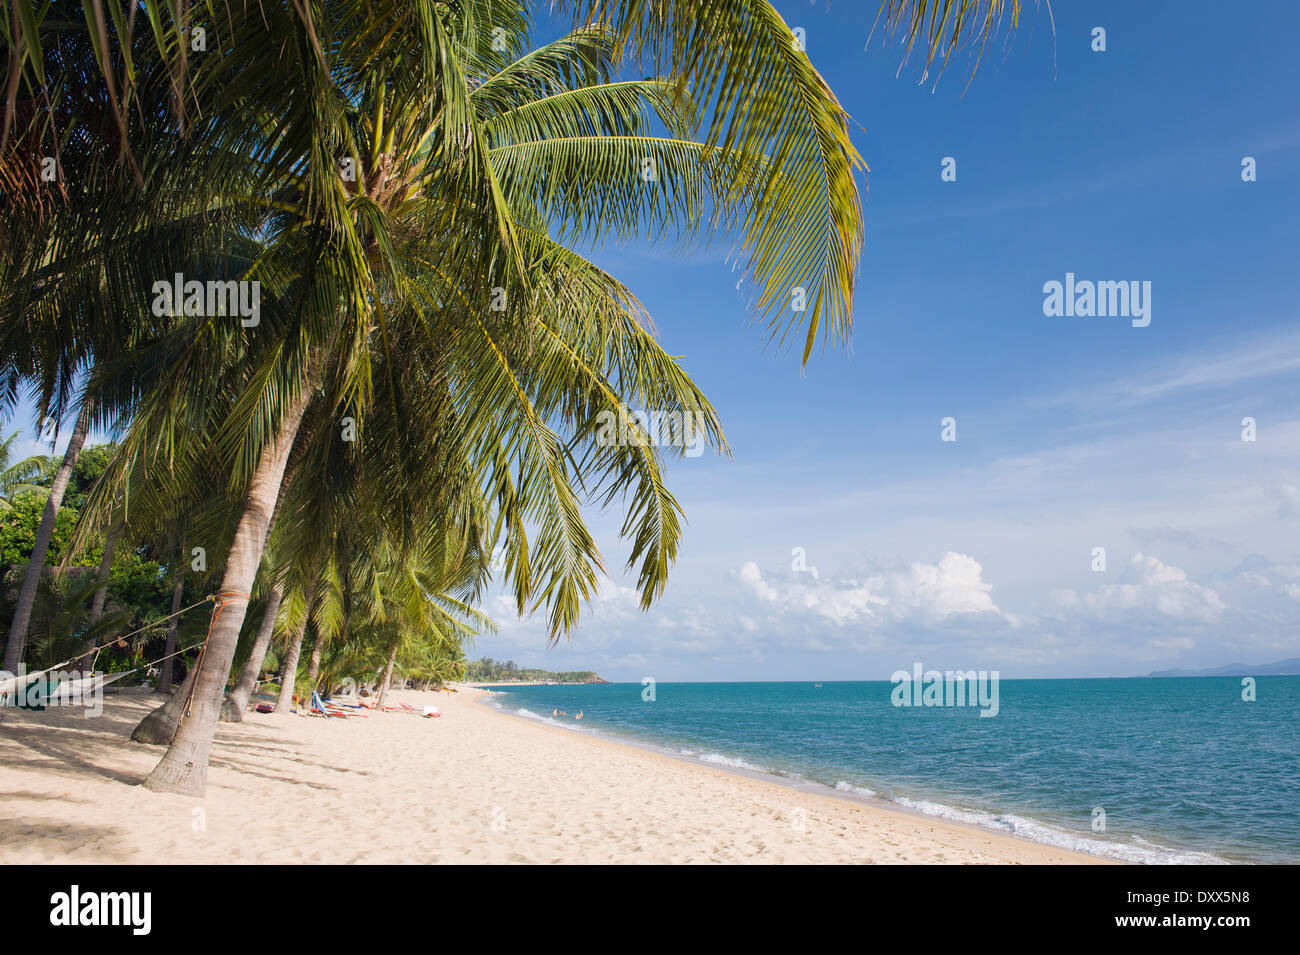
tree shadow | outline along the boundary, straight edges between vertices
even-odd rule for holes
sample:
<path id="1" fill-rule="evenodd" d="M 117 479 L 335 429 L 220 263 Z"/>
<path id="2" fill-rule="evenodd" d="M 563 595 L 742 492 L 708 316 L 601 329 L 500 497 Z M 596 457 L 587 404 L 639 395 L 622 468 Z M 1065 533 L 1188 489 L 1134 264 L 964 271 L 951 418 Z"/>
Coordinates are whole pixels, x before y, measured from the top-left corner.
<path id="1" fill-rule="evenodd" d="M 61 745 L 49 739 L 47 734 L 29 731 L 7 733 L 11 740 L 30 752 L 43 755 L 44 759 L 7 756 L 4 763 L 10 767 L 26 766 L 51 775 L 73 778 L 89 777 L 94 778 L 109 778 L 128 785 L 138 785 L 144 778 L 136 774 L 127 773 L 89 760 L 83 755 L 84 745 L 79 745 L 81 741 L 73 741 L 75 745 Z M 97 749 L 97 755 L 111 756 L 115 747 L 108 746 Z"/>
<path id="2" fill-rule="evenodd" d="M 72 825 L 21 817 L 17 819 L 0 820 L 0 842 L 11 847 L 24 844 L 43 843 L 37 847 L 44 852 L 51 841 L 59 848 L 57 853 L 49 853 L 57 862 L 78 861 L 74 855 L 79 851 L 87 853 L 93 852 L 93 861 L 128 861 L 129 856 L 121 848 L 99 846 L 89 851 L 88 846 L 106 839 L 116 839 L 120 835 L 117 831 L 108 827 L 96 825 Z"/>

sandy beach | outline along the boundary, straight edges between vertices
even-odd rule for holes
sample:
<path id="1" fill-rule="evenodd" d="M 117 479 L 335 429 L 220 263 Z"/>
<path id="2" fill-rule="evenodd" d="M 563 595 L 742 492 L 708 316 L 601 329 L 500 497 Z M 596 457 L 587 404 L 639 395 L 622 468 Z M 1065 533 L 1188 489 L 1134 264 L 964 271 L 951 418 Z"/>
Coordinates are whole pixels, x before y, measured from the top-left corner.
<path id="1" fill-rule="evenodd" d="M 392 698 L 419 707 L 434 702 L 444 715 L 430 720 L 407 713 L 375 713 L 346 721 L 249 713 L 243 723 L 219 725 L 205 799 L 150 793 L 139 786 L 163 751 L 129 742 L 129 732 L 159 698 L 137 689 L 106 697 L 102 716 L 87 718 L 80 710 L 4 711 L 0 727 L 0 864 L 62 863 L 949 863 L 1078 864 L 1103 860 L 985 831 L 791 788 L 497 712 L 481 702 L 483 691 L 465 688 L 456 693 L 394 692 Z"/>

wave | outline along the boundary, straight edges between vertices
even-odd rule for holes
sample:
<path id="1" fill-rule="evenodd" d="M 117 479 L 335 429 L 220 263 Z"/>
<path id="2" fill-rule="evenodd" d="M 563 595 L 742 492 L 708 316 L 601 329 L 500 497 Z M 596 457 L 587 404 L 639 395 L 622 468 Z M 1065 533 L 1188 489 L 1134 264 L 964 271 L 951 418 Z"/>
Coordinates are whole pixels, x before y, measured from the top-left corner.
<path id="1" fill-rule="evenodd" d="M 514 711 L 519 715 L 542 722 L 548 725 L 576 732 L 593 732 L 581 726 L 573 719 L 562 720 L 543 714 L 539 714 L 522 707 Z"/>
<path id="2" fill-rule="evenodd" d="M 753 764 L 741 758 L 728 756 L 718 753 L 704 753 L 688 750 L 675 750 L 678 754 L 696 759 L 703 762 L 754 772 L 758 772 L 770 775 L 787 775 L 772 768 Z"/>
<path id="3" fill-rule="evenodd" d="M 868 788 L 856 786 L 844 781 L 838 781 L 833 787 L 836 791 L 869 797 L 877 797 L 878 793 L 874 790 Z"/>
<path id="4" fill-rule="evenodd" d="M 1132 843 L 1082 836 L 1049 824 L 1014 814 L 997 814 L 975 810 L 968 810 L 929 800 L 897 796 L 892 801 L 902 807 L 934 817 L 995 830 L 1043 844 L 1135 864 L 1230 864 L 1225 860 L 1209 853 L 1169 848 L 1133 836 Z"/>

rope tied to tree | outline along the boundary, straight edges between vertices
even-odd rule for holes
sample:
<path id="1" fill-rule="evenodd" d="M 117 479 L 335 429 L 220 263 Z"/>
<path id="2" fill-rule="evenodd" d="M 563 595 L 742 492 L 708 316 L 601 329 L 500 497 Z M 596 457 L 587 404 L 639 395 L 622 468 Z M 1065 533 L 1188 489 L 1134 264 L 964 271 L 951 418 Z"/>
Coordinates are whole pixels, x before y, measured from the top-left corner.
<path id="1" fill-rule="evenodd" d="M 227 603 L 236 600 L 251 601 L 251 595 L 240 592 L 231 590 L 219 592 L 206 598 L 216 603 L 207 633 L 200 647 L 195 662 L 194 677 L 191 681 L 184 707 L 184 712 L 186 716 L 190 715 L 194 694 L 198 681 L 198 674 L 205 656 L 207 646 L 213 631 Z"/>

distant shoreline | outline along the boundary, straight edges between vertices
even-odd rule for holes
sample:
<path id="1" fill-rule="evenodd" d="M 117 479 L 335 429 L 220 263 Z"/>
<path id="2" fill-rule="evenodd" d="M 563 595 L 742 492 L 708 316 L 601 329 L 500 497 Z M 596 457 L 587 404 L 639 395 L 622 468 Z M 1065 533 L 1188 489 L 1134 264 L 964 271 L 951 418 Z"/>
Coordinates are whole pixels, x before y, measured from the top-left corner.
<path id="1" fill-rule="evenodd" d="M 458 687 L 484 688 L 489 687 L 516 686 L 538 686 L 547 685 L 570 686 L 601 685 L 591 681 L 549 681 L 535 680 L 533 681 L 508 681 L 486 682 L 465 682 L 454 684 Z M 600 681 L 604 683 L 608 681 Z"/>

